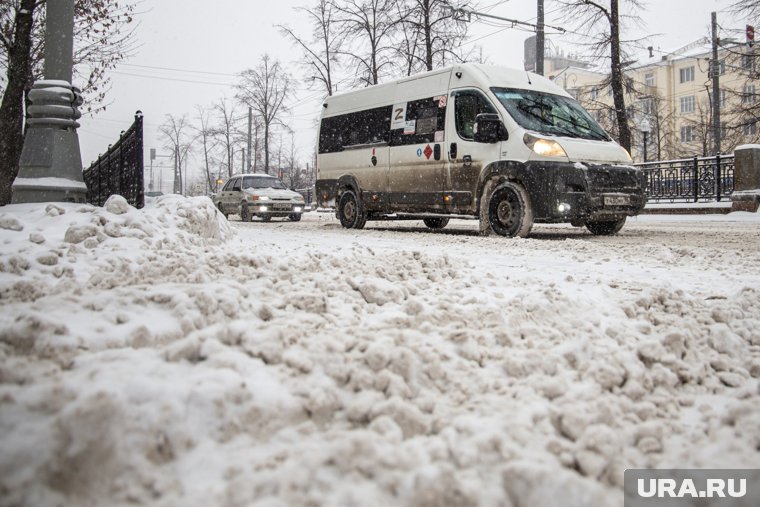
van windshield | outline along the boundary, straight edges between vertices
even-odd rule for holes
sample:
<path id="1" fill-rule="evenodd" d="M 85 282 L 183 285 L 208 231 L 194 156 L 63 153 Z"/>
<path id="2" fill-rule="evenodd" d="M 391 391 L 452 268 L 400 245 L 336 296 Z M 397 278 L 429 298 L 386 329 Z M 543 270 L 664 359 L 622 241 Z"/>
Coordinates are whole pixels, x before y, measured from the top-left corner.
<path id="1" fill-rule="evenodd" d="M 283 189 L 287 189 L 286 185 L 278 179 L 273 177 L 245 177 L 243 181 L 243 188 L 266 189 L 264 188 Z"/>
<path id="2" fill-rule="evenodd" d="M 609 141 L 610 137 L 575 100 L 562 96 L 520 89 L 498 88 L 490 88 L 514 120 L 523 128 L 543 134 L 549 135 Z"/>

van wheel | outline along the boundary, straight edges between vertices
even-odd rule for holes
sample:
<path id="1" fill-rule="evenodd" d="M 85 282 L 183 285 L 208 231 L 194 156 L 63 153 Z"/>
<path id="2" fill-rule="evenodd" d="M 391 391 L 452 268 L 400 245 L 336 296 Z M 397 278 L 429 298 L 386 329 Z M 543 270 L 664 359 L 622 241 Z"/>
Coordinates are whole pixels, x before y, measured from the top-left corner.
<path id="1" fill-rule="evenodd" d="M 614 221 L 590 222 L 585 224 L 587 229 L 594 235 L 601 235 L 605 236 L 610 235 L 614 235 L 620 231 L 626 222 L 626 217 L 622 217 L 624 218 Z"/>
<path id="2" fill-rule="evenodd" d="M 500 235 L 508 237 L 526 237 L 533 226 L 533 213 L 527 193 L 522 186 L 514 182 L 505 182 L 495 188 L 488 201 L 488 221 L 493 231 Z"/>
<path id="3" fill-rule="evenodd" d="M 431 229 L 443 229 L 447 225 L 449 221 L 449 217 L 429 217 L 423 219 L 424 224 Z"/>
<path id="4" fill-rule="evenodd" d="M 297 222 L 301 220 L 301 214 L 299 213 L 294 213 L 290 215 L 289 216 L 290 221 L 295 222 Z"/>
<path id="5" fill-rule="evenodd" d="M 270 214 L 269 216 L 268 214 L 266 215 L 260 215 L 260 217 L 263 222 L 267 222 L 271 221 L 272 218 Z"/>
<path id="6" fill-rule="evenodd" d="M 341 196 L 338 208 L 338 217 L 343 227 L 348 228 L 362 229 L 366 223 L 366 216 L 364 212 L 363 207 L 353 190 L 347 190 Z"/>
<path id="7" fill-rule="evenodd" d="M 219 211 L 224 217 L 226 219 L 228 219 L 229 214 L 224 212 L 221 202 L 217 204 L 217 207 Z"/>
<path id="8" fill-rule="evenodd" d="M 240 213 L 241 221 L 246 222 L 250 222 L 252 217 L 251 216 L 250 212 L 249 212 L 247 204 L 242 204 L 241 207 Z"/>

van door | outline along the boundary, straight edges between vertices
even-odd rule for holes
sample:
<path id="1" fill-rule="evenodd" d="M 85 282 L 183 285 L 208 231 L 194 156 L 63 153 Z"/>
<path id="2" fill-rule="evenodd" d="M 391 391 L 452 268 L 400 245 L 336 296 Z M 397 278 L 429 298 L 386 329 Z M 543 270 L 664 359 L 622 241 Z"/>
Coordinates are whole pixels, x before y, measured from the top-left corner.
<path id="1" fill-rule="evenodd" d="M 390 137 L 390 164 L 388 174 L 388 198 L 394 210 L 423 212 L 431 210 L 444 209 L 443 194 L 445 183 L 446 160 L 445 155 L 445 127 L 448 96 L 444 93 L 419 99 L 394 104 L 392 111 Z"/>
<path id="2" fill-rule="evenodd" d="M 451 105 L 446 126 L 449 133 L 447 146 L 448 164 L 446 191 L 448 202 L 447 209 L 453 213 L 468 213 L 477 212 L 477 187 L 481 172 L 485 165 L 499 159 L 501 143 L 475 143 L 473 131 L 476 115 L 483 113 L 498 113 L 496 109 L 488 98 L 478 89 L 462 89 L 451 92 L 449 99 Z"/>

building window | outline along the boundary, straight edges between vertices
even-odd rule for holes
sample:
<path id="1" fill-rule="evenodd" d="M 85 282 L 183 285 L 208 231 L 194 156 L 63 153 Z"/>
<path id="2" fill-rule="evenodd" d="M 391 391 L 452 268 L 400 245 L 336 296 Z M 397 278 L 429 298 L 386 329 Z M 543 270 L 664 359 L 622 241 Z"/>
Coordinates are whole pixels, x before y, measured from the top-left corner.
<path id="1" fill-rule="evenodd" d="M 690 126 L 685 126 L 681 127 L 681 142 L 688 143 L 696 141 L 696 127 L 692 125 Z"/>
<path id="2" fill-rule="evenodd" d="M 695 96 L 689 96 L 685 97 L 680 97 L 680 113 L 691 113 L 695 112 L 696 106 L 696 101 Z"/>
<path id="3" fill-rule="evenodd" d="M 727 137 L 727 131 L 728 133 L 727 125 L 725 122 L 721 122 L 720 131 L 720 138 L 724 141 Z"/>
<path id="4" fill-rule="evenodd" d="M 727 97 L 726 90 L 720 90 L 719 95 L 719 104 L 720 108 L 725 108 L 726 106 Z"/>
<path id="5" fill-rule="evenodd" d="M 742 56 L 741 65 L 742 69 L 751 71 L 754 70 L 755 66 L 754 61 L 754 55 L 752 54 L 743 54 Z"/>
<path id="6" fill-rule="evenodd" d="M 719 60 L 718 66 L 719 68 L 719 74 L 724 76 L 726 68 L 725 60 Z"/>
<path id="7" fill-rule="evenodd" d="M 743 125 L 743 132 L 744 136 L 755 136 L 757 133 L 757 123 L 753 121 L 753 122 Z"/>
<path id="8" fill-rule="evenodd" d="M 592 100 L 596 100 L 598 97 L 598 89 L 595 87 L 591 89 L 591 93 L 590 95 Z"/>
<path id="9" fill-rule="evenodd" d="M 755 90 L 756 90 L 755 85 L 744 85 L 742 92 L 742 96 L 741 101 L 742 104 L 753 104 L 756 102 L 757 98 Z"/>
<path id="10" fill-rule="evenodd" d="M 679 73 L 680 77 L 680 83 L 684 83 L 694 81 L 695 77 L 695 73 L 694 66 L 684 68 L 680 69 Z"/>
<path id="11" fill-rule="evenodd" d="M 625 89 L 627 93 L 634 93 L 635 89 L 634 85 L 634 81 L 631 77 L 626 77 L 625 80 Z"/>
<path id="12" fill-rule="evenodd" d="M 645 115 L 654 115 L 654 101 L 651 97 L 649 98 L 643 99 L 639 101 L 639 110 Z"/>
<path id="13" fill-rule="evenodd" d="M 656 84 L 654 73 L 646 73 L 644 79 L 644 84 L 649 87 L 654 87 Z"/>

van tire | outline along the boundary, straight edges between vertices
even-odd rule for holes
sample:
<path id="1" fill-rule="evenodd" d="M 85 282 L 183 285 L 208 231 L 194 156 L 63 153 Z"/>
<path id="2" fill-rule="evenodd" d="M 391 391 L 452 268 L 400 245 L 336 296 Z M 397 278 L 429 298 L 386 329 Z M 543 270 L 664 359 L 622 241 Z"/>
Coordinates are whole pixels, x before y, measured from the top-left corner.
<path id="1" fill-rule="evenodd" d="M 422 219 L 424 223 L 428 228 L 436 230 L 443 229 L 447 225 L 449 221 L 449 217 L 430 217 Z"/>
<path id="2" fill-rule="evenodd" d="M 225 219 L 228 219 L 229 214 L 224 212 L 221 202 L 220 201 L 217 205 L 217 208 L 222 215 L 223 215 Z"/>
<path id="3" fill-rule="evenodd" d="M 524 188 L 516 182 L 507 181 L 498 185 L 488 197 L 487 216 L 489 225 L 494 232 L 502 236 L 511 237 L 527 237 L 533 225 L 533 214 L 528 195 Z"/>
<path id="4" fill-rule="evenodd" d="M 293 222 L 297 222 L 301 220 L 301 213 L 294 213 L 289 215 L 289 220 Z"/>
<path id="5" fill-rule="evenodd" d="M 338 217 L 343 227 L 348 228 L 361 229 L 365 226 L 367 218 L 362 205 L 356 194 L 353 190 L 346 190 L 341 195 L 338 208 Z"/>
<path id="6" fill-rule="evenodd" d="M 613 221 L 589 222 L 585 224 L 587 229 L 594 235 L 598 235 L 605 236 L 617 234 L 623 227 L 626 221 L 626 216 L 621 219 Z"/>

